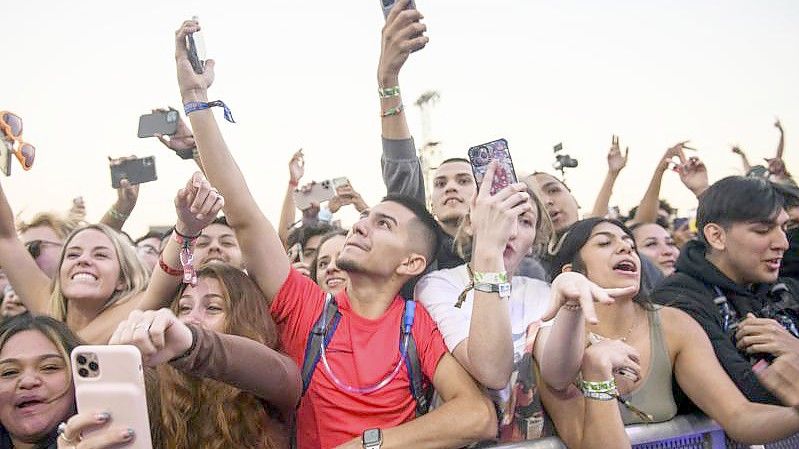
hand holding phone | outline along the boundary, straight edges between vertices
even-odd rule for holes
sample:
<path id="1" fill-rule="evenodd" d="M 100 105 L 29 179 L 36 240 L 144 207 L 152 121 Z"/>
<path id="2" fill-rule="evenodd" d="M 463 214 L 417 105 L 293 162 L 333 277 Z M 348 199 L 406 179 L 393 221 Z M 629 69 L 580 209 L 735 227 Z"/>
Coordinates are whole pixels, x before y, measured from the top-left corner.
<path id="1" fill-rule="evenodd" d="M 396 0 L 381 0 L 382 7 L 384 18 L 387 18 L 392 9 L 398 1 Z M 404 9 L 416 9 L 414 0 L 407 0 L 407 3 Z"/>
<path id="2" fill-rule="evenodd" d="M 152 449 L 146 396 L 140 351 L 136 347 L 127 345 L 106 346 L 102 345 L 82 345 L 74 349 L 71 355 L 73 379 L 75 386 L 75 396 L 79 415 L 86 415 L 104 411 L 108 413 L 107 423 L 115 427 L 121 426 L 131 431 L 126 448 L 135 449 Z M 85 440 L 104 429 L 83 430 L 81 437 Z M 75 430 L 68 425 L 67 429 L 74 435 Z"/>
<path id="3" fill-rule="evenodd" d="M 205 47 L 203 35 L 199 29 L 192 33 L 186 34 L 186 46 L 189 60 L 195 73 L 200 74 L 204 73 L 206 55 L 205 54 Z M 198 17 L 193 15 L 192 20 L 198 23 Z"/>
<path id="4" fill-rule="evenodd" d="M 468 155 L 478 189 L 479 190 L 489 165 L 493 161 L 497 161 L 497 166 L 489 194 L 493 195 L 507 186 L 517 182 L 517 179 L 509 151 L 506 139 L 499 139 L 494 141 L 472 147 L 468 151 Z"/>
<path id="5" fill-rule="evenodd" d="M 157 134 L 164 135 L 173 135 L 177 132 L 179 115 L 177 110 L 170 107 L 168 110 L 155 110 L 150 114 L 141 115 L 139 120 L 138 137 L 141 138 L 153 137 Z"/>
<path id="6" fill-rule="evenodd" d="M 125 179 L 130 186 L 157 180 L 154 157 L 153 156 L 137 159 L 129 159 L 127 158 L 120 160 L 116 163 L 112 163 L 110 167 L 112 186 L 115 189 L 122 187 L 121 181 Z"/>

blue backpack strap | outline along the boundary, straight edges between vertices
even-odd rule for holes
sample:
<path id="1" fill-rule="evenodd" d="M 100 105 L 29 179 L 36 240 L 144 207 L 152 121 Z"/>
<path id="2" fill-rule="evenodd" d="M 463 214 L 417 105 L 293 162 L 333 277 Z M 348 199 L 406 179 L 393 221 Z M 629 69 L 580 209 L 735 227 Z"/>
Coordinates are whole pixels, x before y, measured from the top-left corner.
<path id="1" fill-rule="evenodd" d="M 412 395 L 416 402 L 416 409 L 415 413 L 416 417 L 426 414 L 429 410 L 432 394 L 432 389 L 428 388 L 424 388 L 424 376 L 414 339 L 411 331 L 414 319 L 416 303 L 411 299 L 406 299 L 400 335 L 400 346 L 402 346 L 403 339 L 406 333 L 408 334 L 408 347 L 405 362 L 410 377 L 409 387 Z"/>
<path id="2" fill-rule="evenodd" d="M 321 355 L 321 344 L 323 340 L 326 346 L 329 343 L 335 331 L 341 316 L 338 310 L 337 302 L 331 293 L 327 293 L 322 312 L 313 327 L 306 344 L 305 355 L 301 369 L 302 381 L 302 395 L 304 395 L 308 388 L 317 364 Z"/>

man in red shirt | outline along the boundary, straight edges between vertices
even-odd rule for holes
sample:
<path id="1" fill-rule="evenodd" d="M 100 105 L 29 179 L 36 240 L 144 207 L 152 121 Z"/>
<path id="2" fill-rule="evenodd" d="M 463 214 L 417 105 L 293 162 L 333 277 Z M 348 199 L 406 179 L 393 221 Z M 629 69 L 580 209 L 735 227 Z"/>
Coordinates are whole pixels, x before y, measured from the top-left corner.
<path id="1" fill-rule="evenodd" d="M 467 373 L 446 350 L 441 336 L 434 323 L 422 306 L 417 307 L 411 330 L 424 376 L 445 403 L 429 413 L 415 418 L 415 401 L 410 390 L 408 371 L 401 355 L 400 331 L 405 305 L 398 293 L 403 284 L 422 273 L 431 259 L 437 244 L 434 219 L 422 205 L 403 197 L 389 197 L 366 213 L 352 228 L 336 264 L 350 275 L 350 286 L 335 297 L 341 317 L 332 338 L 326 345 L 298 410 L 297 421 L 297 442 L 300 449 L 332 448 L 455 448 L 495 436 L 497 425 L 493 405 L 480 391 Z M 325 295 L 318 286 L 292 269 L 277 233 L 258 207 L 221 135 L 211 111 L 206 106 L 189 114 L 202 164 L 210 181 L 224 195 L 226 217 L 240 243 L 248 272 L 271 302 L 271 312 L 279 326 L 284 350 L 301 366 L 311 330 L 325 307 Z M 176 35 L 176 54 L 178 79 L 184 104 L 207 104 L 207 89 L 213 81 L 214 61 L 207 61 L 204 74 L 195 74 L 186 54 L 185 35 L 200 29 L 196 22 L 186 21 Z"/>

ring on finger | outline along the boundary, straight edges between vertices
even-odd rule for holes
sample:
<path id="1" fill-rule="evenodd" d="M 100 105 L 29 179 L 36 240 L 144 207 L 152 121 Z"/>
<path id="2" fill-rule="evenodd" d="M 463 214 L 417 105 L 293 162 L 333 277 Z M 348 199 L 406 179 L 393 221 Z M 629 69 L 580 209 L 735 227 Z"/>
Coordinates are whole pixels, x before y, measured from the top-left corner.
<path id="1" fill-rule="evenodd" d="M 58 425 L 57 430 L 58 437 L 59 437 L 66 443 L 71 445 L 75 445 L 77 443 L 75 442 L 70 440 L 66 435 L 66 430 L 67 424 L 66 422 L 62 422 Z"/>

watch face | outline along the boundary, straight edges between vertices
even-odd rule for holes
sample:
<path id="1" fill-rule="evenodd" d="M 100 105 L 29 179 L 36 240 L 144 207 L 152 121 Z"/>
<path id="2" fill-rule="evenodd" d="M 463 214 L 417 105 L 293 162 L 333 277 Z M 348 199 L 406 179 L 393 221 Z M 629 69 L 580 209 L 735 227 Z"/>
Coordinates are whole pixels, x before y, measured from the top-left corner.
<path id="1" fill-rule="evenodd" d="M 371 445 L 378 444 L 381 440 L 381 434 L 380 429 L 369 429 L 363 432 L 363 445 Z"/>

